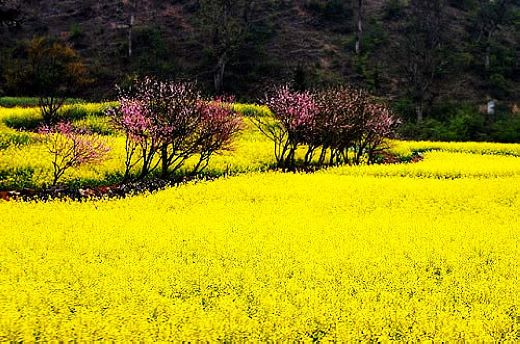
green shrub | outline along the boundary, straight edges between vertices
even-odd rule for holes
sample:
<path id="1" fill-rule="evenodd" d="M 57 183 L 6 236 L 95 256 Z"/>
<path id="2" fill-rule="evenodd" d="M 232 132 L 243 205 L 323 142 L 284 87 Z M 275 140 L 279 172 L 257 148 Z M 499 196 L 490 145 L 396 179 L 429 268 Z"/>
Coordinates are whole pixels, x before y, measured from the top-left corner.
<path id="1" fill-rule="evenodd" d="M 62 119 L 73 121 L 77 121 L 82 120 L 88 117 L 104 117 L 106 112 L 109 108 L 117 106 L 117 103 L 114 102 L 110 103 L 94 103 L 74 104 L 65 106 L 60 110 L 59 115 Z"/>
<path id="2" fill-rule="evenodd" d="M 429 118 L 419 124 L 408 122 L 402 125 L 399 132 L 400 137 L 406 139 L 444 141 L 487 141 L 509 143 L 520 143 L 520 118 L 509 115 L 503 115 L 500 119 L 495 122 L 490 124 L 486 122 L 485 115 L 476 112 L 467 112 L 460 109 L 452 117 L 444 121 Z"/>
<path id="3" fill-rule="evenodd" d="M 485 117 L 473 106 L 464 104 L 455 107 L 452 103 L 447 103 L 440 107 L 435 107 L 434 111 L 436 118 L 431 117 L 418 124 L 411 122 L 405 123 L 400 129 L 401 138 L 421 140 L 446 141 L 485 141 L 490 139 Z"/>
<path id="4" fill-rule="evenodd" d="M 41 114 L 38 110 L 34 109 L 34 111 L 30 111 L 18 112 L 14 115 L 10 116 L 4 118 L 4 122 L 8 127 L 19 130 L 25 130 L 32 131 L 37 129 L 41 124 L 43 120 Z"/>
<path id="5" fill-rule="evenodd" d="M 77 128 L 101 135 L 113 135 L 115 132 L 114 128 L 109 117 L 104 117 L 98 116 L 91 114 L 86 117 L 78 121 L 74 122 L 74 126 Z"/>
<path id="6" fill-rule="evenodd" d="M 66 120 L 74 122 L 82 121 L 88 118 L 90 118 L 87 122 L 92 122 L 93 127 L 101 130 L 101 119 L 95 123 L 94 117 L 103 118 L 108 108 L 118 105 L 115 103 L 86 103 L 84 104 L 79 104 L 67 105 L 61 108 L 58 114 L 58 118 L 61 120 Z M 15 115 L 4 118 L 4 122 L 8 127 L 19 130 L 24 130 L 35 131 L 43 122 L 43 118 L 40 112 L 36 109 L 27 109 L 27 111 L 19 112 Z M 103 130 L 107 131 L 109 128 L 105 125 Z"/>
<path id="7" fill-rule="evenodd" d="M 24 167 L 10 170 L 6 170 L 0 171 L 0 190 L 6 191 L 13 190 L 18 190 L 30 188 L 35 188 L 34 177 L 35 170 L 31 167 Z"/>
<path id="8" fill-rule="evenodd" d="M 493 141 L 509 143 L 516 143 L 520 142 L 520 118 L 515 117 L 515 118 L 502 119 L 494 123 L 491 127 L 491 136 Z"/>
<path id="9" fill-rule="evenodd" d="M 399 98 L 395 100 L 394 100 L 391 105 L 394 112 L 400 116 L 400 117 L 406 121 L 410 121 L 415 120 L 416 116 L 415 111 L 415 107 L 412 100 L 408 98 Z"/>
<path id="10" fill-rule="evenodd" d="M 92 82 L 88 75 L 88 71 L 79 54 L 69 45 L 51 36 L 47 37 L 35 37 L 23 43 L 16 57 L 13 57 L 12 62 L 4 74 L 6 89 L 16 94 L 26 94 L 39 97 L 39 105 L 46 124 L 52 124 L 58 121 L 58 113 L 64 102 L 70 95 L 79 94 L 80 90 Z"/>
<path id="11" fill-rule="evenodd" d="M 9 108 L 16 107 L 34 107 L 38 106 L 39 102 L 39 98 L 23 97 L 1 97 L 0 100 L 0 106 L 3 107 Z"/>
<path id="12" fill-rule="evenodd" d="M 484 115 L 475 110 L 476 111 L 465 109 L 459 109 L 455 116 L 451 118 L 447 124 L 448 128 L 448 135 L 452 136 L 448 139 L 452 141 L 458 140 L 467 141 L 485 141 L 488 137 L 486 132 Z"/>
<path id="13" fill-rule="evenodd" d="M 272 114 L 270 110 L 267 106 L 263 106 L 254 104 L 243 104 L 237 103 L 233 105 L 234 112 L 235 111 L 242 115 L 246 117 L 265 116 L 271 116 Z"/>
<path id="14" fill-rule="evenodd" d="M 69 39 L 74 42 L 75 41 L 77 41 L 84 37 L 84 34 L 79 24 L 77 23 L 75 23 L 70 26 L 69 35 Z"/>
<path id="15" fill-rule="evenodd" d="M 84 107 L 77 105 L 72 105 L 67 107 L 63 107 L 58 113 L 58 117 L 61 119 L 66 119 L 72 121 L 76 121 L 81 120 L 85 118 L 89 115 L 88 111 Z"/>
<path id="16" fill-rule="evenodd" d="M 39 107 L 39 98 L 35 97 L 0 97 L 0 107 L 12 108 L 13 107 Z M 65 100 L 65 104 L 73 104 L 84 103 L 84 101 L 80 99 L 74 99 L 73 98 Z"/>
<path id="17" fill-rule="evenodd" d="M 489 81 L 489 85 L 491 90 L 490 94 L 494 97 L 499 98 L 506 98 L 511 95 L 510 94 L 511 85 L 510 81 L 506 79 L 504 75 L 498 73 L 491 75 Z"/>
<path id="18" fill-rule="evenodd" d="M 16 132 L 14 133 L 0 133 L 0 150 L 6 149 L 13 146 L 18 147 L 19 147 L 30 144 L 33 140 L 30 135 L 26 133 Z"/>

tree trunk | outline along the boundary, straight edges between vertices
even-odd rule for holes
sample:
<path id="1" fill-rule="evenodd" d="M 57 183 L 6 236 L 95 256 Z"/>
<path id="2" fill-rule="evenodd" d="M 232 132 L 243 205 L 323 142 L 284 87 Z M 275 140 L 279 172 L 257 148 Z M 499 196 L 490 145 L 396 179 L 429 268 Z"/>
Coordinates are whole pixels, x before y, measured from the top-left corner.
<path id="1" fill-rule="evenodd" d="M 149 169 L 146 162 L 144 162 L 142 167 L 140 175 L 138 179 L 141 180 L 143 180 L 149 173 Z"/>
<path id="2" fill-rule="evenodd" d="M 228 59 L 227 56 L 227 52 L 224 52 L 220 57 L 218 62 L 214 76 L 214 83 L 215 91 L 218 95 L 222 90 L 223 89 L 224 77 L 225 71 Z"/>
<path id="3" fill-rule="evenodd" d="M 135 18 L 134 14 L 131 14 L 129 23 L 128 28 L 128 57 L 131 58 L 133 54 L 133 27 L 135 22 Z"/>
<path id="4" fill-rule="evenodd" d="M 58 112 L 65 102 L 65 98 L 61 98 L 56 96 L 52 96 L 45 97 L 43 96 L 39 97 L 39 104 L 43 119 L 45 124 L 49 125 L 54 124 L 58 121 Z"/>
<path id="5" fill-rule="evenodd" d="M 162 171 L 162 177 L 164 178 L 168 177 L 168 167 L 169 169 L 168 162 L 168 146 L 165 144 L 164 143 L 161 147 L 161 151 Z"/>
<path id="6" fill-rule="evenodd" d="M 489 43 L 488 43 L 486 47 L 486 49 L 484 61 L 485 70 L 487 73 L 490 69 L 491 65 L 490 57 L 491 59 L 491 47 Z"/>
<path id="7" fill-rule="evenodd" d="M 307 168 L 311 163 L 314 155 L 314 152 L 316 148 L 310 146 L 305 156 L 304 164 Z"/>
<path id="8" fill-rule="evenodd" d="M 337 152 L 335 149 L 331 149 L 331 152 L 329 164 L 330 166 L 334 166 L 335 162 L 335 160 Z"/>
<path id="9" fill-rule="evenodd" d="M 355 50 L 356 54 L 360 55 L 361 51 L 361 43 L 363 32 L 363 0 L 358 0 L 358 9 L 357 28 L 357 32 Z"/>
<path id="10" fill-rule="evenodd" d="M 325 161 L 327 150 L 328 149 L 325 145 L 322 149 L 321 153 L 319 158 L 318 165 L 323 165 Z"/>
<path id="11" fill-rule="evenodd" d="M 424 118 L 424 114 L 423 105 L 421 104 L 416 104 L 416 109 L 417 123 L 419 123 L 423 122 Z"/>
<path id="12" fill-rule="evenodd" d="M 295 157 L 296 147 L 291 147 L 288 154 L 284 164 L 284 168 L 288 171 L 294 171 L 296 170 L 295 161 Z"/>

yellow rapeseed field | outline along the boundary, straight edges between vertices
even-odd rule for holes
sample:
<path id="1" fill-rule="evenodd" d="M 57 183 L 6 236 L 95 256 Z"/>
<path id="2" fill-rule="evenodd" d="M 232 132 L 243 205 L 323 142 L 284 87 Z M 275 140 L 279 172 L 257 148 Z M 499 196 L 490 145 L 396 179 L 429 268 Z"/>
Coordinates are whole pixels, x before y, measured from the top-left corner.
<path id="1" fill-rule="evenodd" d="M 415 168 L 399 164 L 403 176 L 385 166 L 366 167 L 371 173 L 347 173 L 348 167 L 310 174 L 255 173 L 208 182 L 190 184 L 151 195 L 143 195 L 124 200 L 86 202 L 0 203 L 0 341 L 110 340 L 125 341 L 343 341 L 432 341 L 520 341 L 520 185 L 519 180 L 520 158 L 440 152 L 429 155 Z M 457 179 L 436 178 L 444 171 Z"/>
<path id="2" fill-rule="evenodd" d="M 28 202 L 0 202 L 0 342 L 77 341 L 159 342 L 163 341 L 222 342 L 404 341 L 467 342 L 520 342 L 520 145 L 477 143 L 391 142 L 392 150 L 403 155 L 423 151 L 424 160 L 414 164 L 382 165 L 331 168 L 310 174 L 261 172 L 273 162 L 270 143 L 250 127 L 236 141 L 235 150 L 213 159 L 209 168 L 219 171 L 241 172 L 238 176 L 187 184 L 163 191 L 119 200 Z M 33 167 L 38 181 L 46 182 L 49 158 L 36 134 L 28 134 L 35 139 L 26 145 L 0 150 L 0 170 Z M 121 169 L 122 137 L 106 136 L 112 148 L 111 158 L 102 165 L 71 170 L 67 178 L 98 178 Z M 0 131 L 11 135 L 17 132 L 0 124 Z"/>
<path id="3" fill-rule="evenodd" d="M 245 119 L 245 130 L 236 139 L 230 152 L 225 152 L 212 158 L 207 170 L 211 173 L 222 174 L 256 171 L 263 171 L 272 166 L 275 162 L 272 151 L 272 143 L 256 130 L 249 120 Z M 12 146 L 0 151 L 0 176 L 2 171 L 12 171 L 24 169 L 31 169 L 33 174 L 33 181 L 37 186 L 48 185 L 52 180 L 52 157 L 40 136 L 34 133 L 27 134 L 35 140 L 24 147 Z M 101 138 L 111 149 L 106 161 L 97 165 L 84 166 L 68 170 L 63 179 L 65 183 L 78 179 L 91 180 L 104 180 L 108 176 L 124 171 L 125 141 L 123 135 L 111 135 Z M 37 110 L 33 108 L 15 108 L 9 109 L 0 107 L 0 135 L 4 133 L 13 134 L 17 131 L 7 127 L 3 121 L 7 118 L 36 117 L 40 116 Z M 10 176 L 0 181 L 0 189 L 5 184 L 10 185 Z M 84 104 L 80 107 L 96 109 L 95 104 Z M 188 164 L 187 169 L 192 165 Z"/>

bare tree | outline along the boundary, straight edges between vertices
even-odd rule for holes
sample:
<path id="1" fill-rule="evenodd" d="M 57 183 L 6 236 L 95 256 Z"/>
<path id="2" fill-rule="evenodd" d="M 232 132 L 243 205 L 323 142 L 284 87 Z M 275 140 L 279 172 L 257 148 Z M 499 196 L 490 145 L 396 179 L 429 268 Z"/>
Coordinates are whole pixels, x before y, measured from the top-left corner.
<path id="1" fill-rule="evenodd" d="M 224 85 L 224 78 L 228 64 L 235 54 L 241 49 L 250 33 L 255 21 L 254 15 L 258 12 L 259 6 L 259 1 L 233 0 L 199 0 L 199 8 L 198 18 L 200 22 L 199 31 L 201 40 L 206 41 L 208 50 L 214 61 L 213 75 L 215 92 L 220 93 Z"/>
<path id="2" fill-rule="evenodd" d="M 409 6 L 403 30 L 400 53 L 402 60 L 407 92 L 414 104 L 417 122 L 422 122 L 424 118 L 425 106 L 432 101 L 435 94 L 435 84 L 447 62 L 445 56 L 447 28 L 446 20 L 446 10 L 447 4 L 446 0 L 411 0 Z"/>
<path id="3" fill-rule="evenodd" d="M 511 22 L 513 12 L 512 7 L 514 4 L 514 0 L 479 0 L 478 5 L 478 9 L 476 17 L 476 25 L 478 32 L 477 42 L 481 43 L 484 47 L 484 61 L 483 63 L 486 71 L 489 71 L 491 67 L 491 56 L 493 43 L 497 35 L 503 28 L 505 26 Z"/>
<path id="4" fill-rule="evenodd" d="M 45 126 L 40 129 L 40 133 L 45 135 L 45 142 L 48 152 L 52 155 L 53 178 L 52 186 L 55 187 L 59 181 L 69 169 L 85 165 L 99 163 L 105 160 L 110 149 L 106 144 L 99 136 L 88 133 L 82 132 L 75 128 L 69 122 L 62 122 L 53 127 Z"/>

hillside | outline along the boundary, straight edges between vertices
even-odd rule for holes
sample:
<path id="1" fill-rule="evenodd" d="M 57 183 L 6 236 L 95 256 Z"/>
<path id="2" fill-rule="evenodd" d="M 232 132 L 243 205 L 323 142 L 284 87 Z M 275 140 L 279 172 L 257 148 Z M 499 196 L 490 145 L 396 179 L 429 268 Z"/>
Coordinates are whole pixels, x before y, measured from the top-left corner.
<path id="1" fill-rule="evenodd" d="M 22 22 L 19 27 L 3 29 L 3 59 L 9 60 L 10 50 L 21 40 L 37 36 L 58 37 L 74 46 L 86 61 L 96 82 L 84 95 L 89 98 L 104 98 L 112 96 L 114 84 L 123 82 L 133 75 L 154 74 L 164 77 L 198 79 L 213 93 L 223 45 L 227 47 L 222 84 L 217 91 L 235 94 L 244 99 L 255 100 L 272 83 L 290 82 L 301 88 L 348 82 L 369 88 L 372 92 L 393 100 L 404 113 L 415 111 L 410 104 L 420 102 L 425 112 L 441 113 L 443 104 L 459 103 L 484 104 L 489 96 L 498 99 L 504 107 L 511 108 L 519 98 L 520 80 L 519 44 L 517 8 L 515 1 L 506 1 L 508 17 L 492 12 L 494 16 L 485 17 L 486 11 L 481 2 L 470 1 L 460 2 L 438 0 L 433 2 L 415 1 L 413 6 L 397 0 L 362 0 L 363 33 L 360 52 L 356 55 L 356 27 L 359 11 L 358 2 L 309 0 L 275 1 L 232 2 L 226 12 L 218 12 L 221 1 L 187 0 L 174 1 L 66 0 L 33 1 L 20 3 Z M 243 23 L 241 16 L 249 18 L 238 39 L 221 38 Z M 128 56 L 128 25 L 133 14 L 135 19 L 132 29 L 132 57 Z M 415 64 L 424 69 L 412 75 L 409 67 Z M 442 7 L 438 18 L 434 16 L 436 9 L 431 6 L 434 2 Z M 436 26 L 432 31 L 427 26 L 432 17 Z M 229 13 L 230 19 L 218 18 L 223 13 Z M 417 95 L 417 89 L 428 89 L 424 94 Z M 433 34 L 440 37 L 434 42 L 428 37 Z"/>

